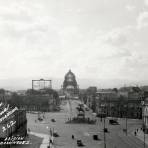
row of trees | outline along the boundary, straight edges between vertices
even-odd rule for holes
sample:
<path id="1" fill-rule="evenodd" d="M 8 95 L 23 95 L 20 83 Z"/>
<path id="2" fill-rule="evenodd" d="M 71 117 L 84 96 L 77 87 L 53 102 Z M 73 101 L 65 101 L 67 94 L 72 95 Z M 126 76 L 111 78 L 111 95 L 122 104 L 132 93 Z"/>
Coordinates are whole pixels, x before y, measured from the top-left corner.
<path id="1" fill-rule="evenodd" d="M 60 102 L 58 94 L 55 90 L 51 89 L 47 89 L 43 91 L 39 91 L 28 89 L 30 90 L 27 90 L 25 95 L 20 95 L 15 92 L 12 92 L 11 95 L 10 94 L 8 98 L 6 92 L 4 89 L 0 89 L 0 92 L 1 96 L 5 97 L 5 99 L 7 102 L 8 103 L 12 106 L 22 107 L 23 106 L 32 106 L 48 108 L 49 104 L 49 100 L 51 99 L 55 101 L 52 102 L 56 105 L 58 105 Z"/>

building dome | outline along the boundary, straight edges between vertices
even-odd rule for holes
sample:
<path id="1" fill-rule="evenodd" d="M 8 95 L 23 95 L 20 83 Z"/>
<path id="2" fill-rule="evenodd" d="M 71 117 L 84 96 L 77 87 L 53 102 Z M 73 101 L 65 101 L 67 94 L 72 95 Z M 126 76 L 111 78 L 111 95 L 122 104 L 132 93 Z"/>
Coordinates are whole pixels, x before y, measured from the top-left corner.
<path id="1" fill-rule="evenodd" d="M 63 84 L 63 90 L 67 92 L 74 93 L 78 92 L 78 87 L 75 75 L 70 69 L 66 74 L 65 77 Z"/>
<path id="2" fill-rule="evenodd" d="M 66 73 L 65 77 L 69 77 L 70 76 L 75 77 L 74 73 L 70 70 Z"/>
<path id="3" fill-rule="evenodd" d="M 70 72 L 72 71 L 70 69 L 67 74 L 65 76 L 65 80 L 69 82 L 75 81 L 75 77 L 74 73 Z"/>

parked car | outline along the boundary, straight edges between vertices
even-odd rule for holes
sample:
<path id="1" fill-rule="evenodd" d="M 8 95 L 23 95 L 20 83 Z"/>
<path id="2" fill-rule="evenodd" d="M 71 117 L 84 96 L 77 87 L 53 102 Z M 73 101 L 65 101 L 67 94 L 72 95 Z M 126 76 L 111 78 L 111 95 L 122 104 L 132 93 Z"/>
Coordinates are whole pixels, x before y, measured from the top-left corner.
<path id="1" fill-rule="evenodd" d="M 55 131 L 53 134 L 54 137 L 59 137 L 59 134 Z"/>
<path id="2" fill-rule="evenodd" d="M 77 140 L 77 146 L 84 146 L 84 143 L 83 145 L 82 140 Z"/>
<path id="3" fill-rule="evenodd" d="M 93 140 L 99 140 L 98 135 L 93 135 Z"/>
<path id="4" fill-rule="evenodd" d="M 108 133 L 109 132 L 107 128 L 104 128 L 104 133 Z"/>
<path id="5" fill-rule="evenodd" d="M 50 120 L 53 122 L 57 122 L 56 121 L 54 118 Z"/>
<path id="6" fill-rule="evenodd" d="M 115 125 L 119 125 L 118 121 L 114 119 L 110 119 L 109 122 L 109 124 Z"/>

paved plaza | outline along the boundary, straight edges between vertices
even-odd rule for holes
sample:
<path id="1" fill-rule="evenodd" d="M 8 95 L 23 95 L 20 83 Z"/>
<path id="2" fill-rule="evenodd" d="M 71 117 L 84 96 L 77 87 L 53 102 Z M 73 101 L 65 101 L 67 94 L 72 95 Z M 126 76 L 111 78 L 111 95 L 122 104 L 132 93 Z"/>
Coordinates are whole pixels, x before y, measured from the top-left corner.
<path id="1" fill-rule="evenodd" d="M 62 104 L 62 110 L 59 112 L 45 113 L 45 117 L 44 121 L 41 122 L 37 121 L 38 114 L 37 113 L 31 114 L 33 113 L 29 113 L 27 114 L 28 122 L 28 128 L 30 128 L 32 132 L 49 136 L 49 130 L 50 128 L 58 133 L 60 137 L 58 137 L 54 138 L 54 147 L 57 148 L 77 148 L 77 141 L 79 138 L 83 142 L 85 146 L 83 147 L 88 148 L 103 148 L 104 146 L 103 125 L 104 127 L 103 121 L 101 122 L 100 118 L 97 119 L 97 123 L 93 125 L 91 124 L 65 124 L 65 123 L 70 117 L 71 113 L 74 117 L 76 114 L 76 109 L 75 109 L 79 102 L 78 100 L 71 101 L 72 105 L 72 114 L 69 110 L 70 107 L 68 101 L 64 101 Z M 128 132 L 127 137 L 123 130 L 125 127 L 125 119 L 118 119 L 120 125 L 109 125 L 108 120 L 110 119 L 106 119 L 106 127 L 108 128 L 109 132 L 110 133 L 106 133 L 106 144 L 107 148 L 138 148 L 143 148 L 143 142 L 138 137 L 134 136 L 133 131 L 137 128 L 141 129 L 142 121 L 140 120 L 128 119 Z M 97 141 L 93 140 L 93 134 L 97 134 L 100 140 Z M 91 111 L 88 111 L 86 115 L 90 117 L 94 118 Z M 43 142 L 42 146 L 43 146 L 47 147 L 48 138 L 46 138 L 46 143 Z M 55 118 L 56 122 L 52 122 L 51 119 Z M 74 135 L 75 139 L 72 139 L 72 134 Z"/>

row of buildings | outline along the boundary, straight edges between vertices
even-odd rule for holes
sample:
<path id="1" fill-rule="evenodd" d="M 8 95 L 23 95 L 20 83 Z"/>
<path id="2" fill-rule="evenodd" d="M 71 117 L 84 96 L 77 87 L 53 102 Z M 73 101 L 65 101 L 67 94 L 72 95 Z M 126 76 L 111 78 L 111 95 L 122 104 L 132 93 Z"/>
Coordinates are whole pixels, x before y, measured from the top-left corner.
<path id="1" fill-rule="evenodd" d="M 88 106 L 93 109 L 93 111 L 97 113 L 98 115 L 105 114 L 108 116 L 118 117 L 123 118 L 121 117 L 136 118 L 142 119 L 142 108 L 141 101 L 143 101 L 145 97 L 144 95 L 146 94 L 141 88 L 137 87 L 123 87 L 119 89 L 113 88 L 115 89 L 105 89 L 97 90 L 97 88 L 95 87 L 89 87 L 81 97 L 81 98 L 84 102 Z"/>
<path id="2" fill-rule="evenodd" d="M 80 94 L 80 99 L 89 107 L 94 111 L 92 112 L 96 112 L 99 117 L 107 116 L 121 118 L 127 118 L 142 119 L 143 121 L 143 126 L 145 130 L 145 133 L 148 133 L 148 93 L 147 89 L 143 89 L 142 87 L 124 87 L 117 89 L 118 88 L 110 89 L 103 89 L 97 90 L 97 88 L 95 87 L 89 87 L 87 90 L 83 91 L 84 92 Z"/>
<path id="3" fill-rule="evenodd" d="M 96 112 L 99 117 L 109 116 L 112 117 L 123 118 L 127 118 L 142 119 L 143 121 L 143 128 L 145 129 L 145 133 L 148 133 L 148 92 L 146 88 L 146 90 L 141 87 L 123 87 L 119 89 L 116 88 L 112 89 L 105 89 L 97 90 L 97 88 L 95 87 L 89 87 L 87 90 L 83 91 L 84 92 L 80 94 L 80 99 L 89 107 L 95 112 Z"/>

